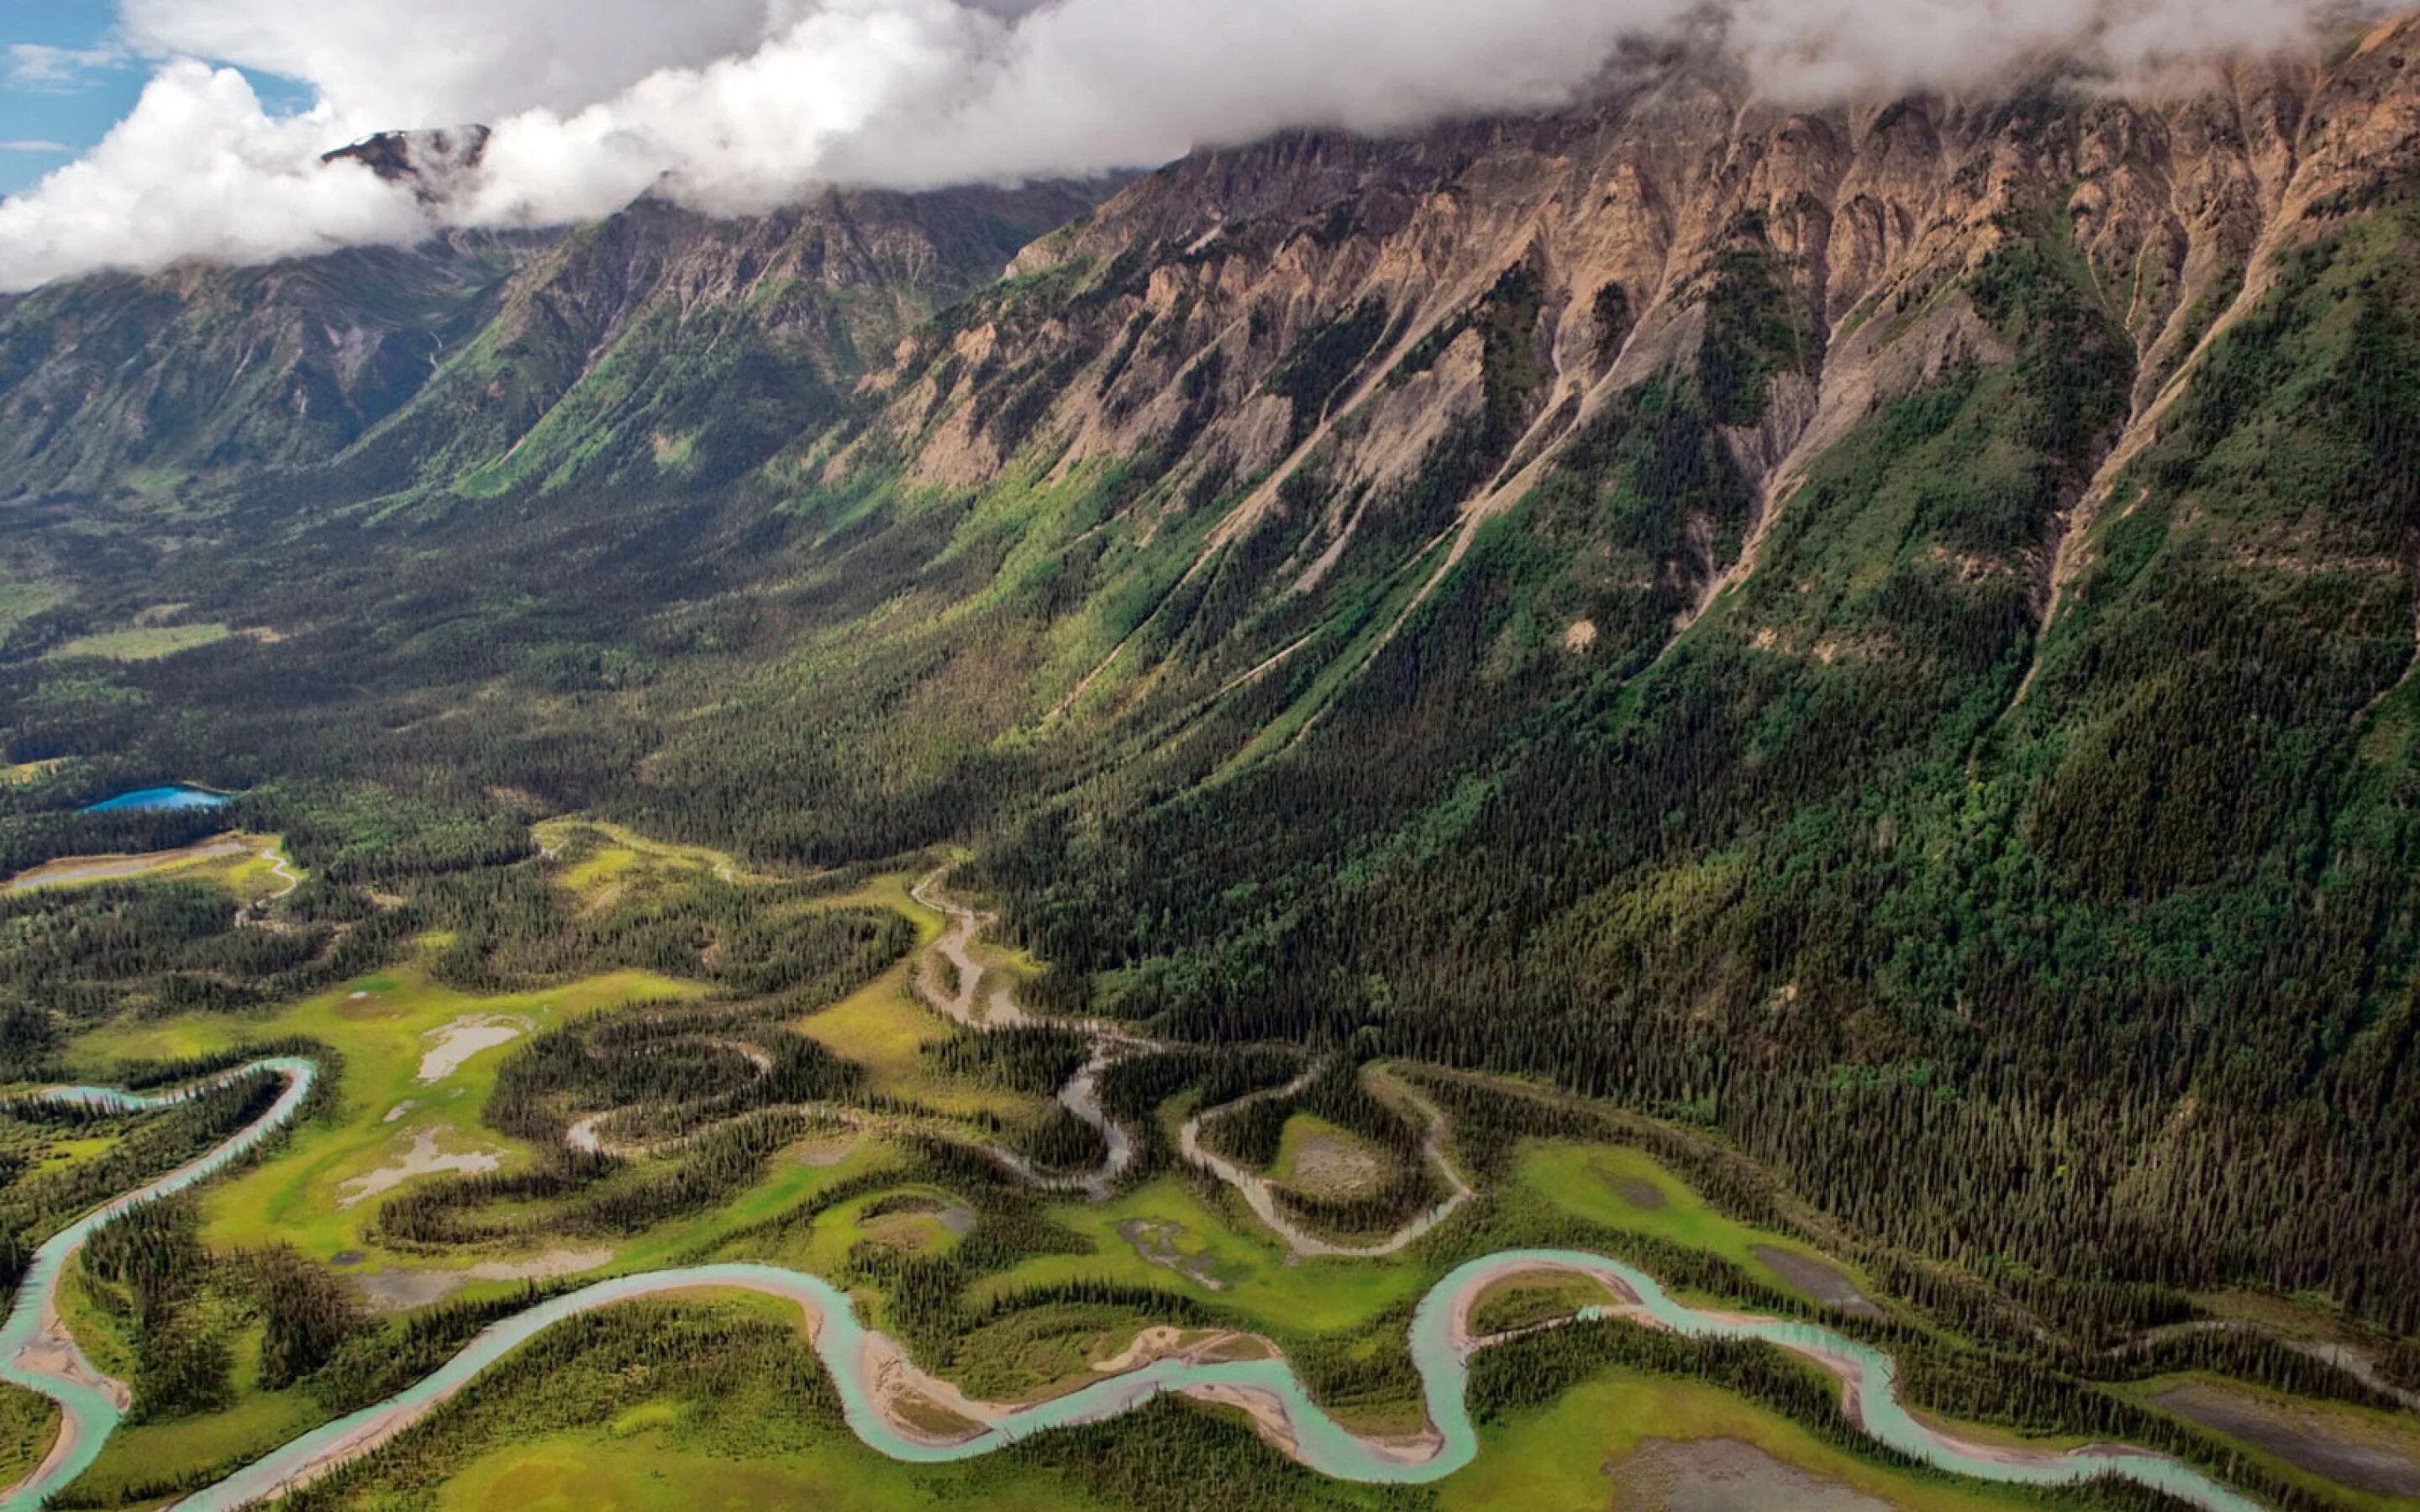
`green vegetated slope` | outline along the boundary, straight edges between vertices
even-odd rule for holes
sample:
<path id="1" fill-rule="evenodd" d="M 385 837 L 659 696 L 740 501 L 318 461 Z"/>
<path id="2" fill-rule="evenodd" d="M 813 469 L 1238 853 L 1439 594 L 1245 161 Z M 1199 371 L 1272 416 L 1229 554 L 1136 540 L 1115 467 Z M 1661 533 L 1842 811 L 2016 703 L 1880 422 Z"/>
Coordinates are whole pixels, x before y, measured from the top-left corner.
<path id="1" fill-rule="evenodd" d="M 519 880 L 530 819 L 581 810 L 770 870 L 855 865 L 952 843 L 1047 973 L 1029 994 L 1200 1043 L 1268 1041 L 1532 1076 L 1729 1140 L 1875 1255 L 1874 1280 L 2014 1350 L 2057 1336 L 2061 1369 L 2226 1285 L 2306 1296 L 2394 1335 L 2420 1327 L 2420 1102 L 2412 1096 L 2413 438 L 2420 435 L 2411 27 L 2153 106 L 2044 78 L 1993 102 L 1745 113 L 1721 82 L 1675 67 L 1562 116 L 1441 130 L 1406 144 L 1309 135 L 1187 160 L 1105 198 L 882 200 L 718 228 L 657 206 L 544 240 L 445 252 L 442 300 L 364 311 L 446 339 L 435 365 L 318 440 L 148 451 L 23 403 L 6 420 L 11 579 L 45 583 L 4 648 L 8 763 L 64 762 L 0 793 L 0 855 L 11 872 L 62 856 L 171 848 L 221 820 L 69 817 L 71 802 L 176 776 L 253 790 L 233 819 L 286 837 L 311 878 L 286 933 L 219 944 L 198 903 L 111 902 L 160 950 L 140 984 L 89 972 L 70 995 L 10 977 L 46 1035 L 158 1007 L 261 1006 L 327 990 L 411 948 L 380 897 L 406 897 L 460 980 L 496 991 L 589 957 L 654 970 L 696 944 L 660 918 L 582 924 Z M 204 362 L 225 319 L 342 285 L 342 258 L 292 271 L 46 290 L 7 315 L 27 400 L 87 373 L 40 341 L 75 318 L 157 337 L 143 373 Z M 890 1004 L 861 1003 L 823 1039 L 906 1088 L 926 1054 Z M 255 630 L 142 662 L 74 653 L 163 604 L 176 626 Z M 257 405 L 218 390 L 194 438 L 252 436 Z"/>

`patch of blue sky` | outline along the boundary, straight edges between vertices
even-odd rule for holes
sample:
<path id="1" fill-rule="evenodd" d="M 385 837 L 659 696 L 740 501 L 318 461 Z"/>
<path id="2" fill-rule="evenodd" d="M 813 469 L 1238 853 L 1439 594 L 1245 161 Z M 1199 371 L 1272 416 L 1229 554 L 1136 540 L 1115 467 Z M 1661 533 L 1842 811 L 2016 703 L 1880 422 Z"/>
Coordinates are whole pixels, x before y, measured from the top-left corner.
<path id="1" fill-rule="evenodd" d="M 115 8 L 85 0 L 0 0 L 0 194 L 16 193 L 88 149 L 131 111 L 159 61 L 128 46 L 121 38 Z M 247 71 L 256 92 L 272 113 L 308 109 L 313 92 L 298 81 Z"/>

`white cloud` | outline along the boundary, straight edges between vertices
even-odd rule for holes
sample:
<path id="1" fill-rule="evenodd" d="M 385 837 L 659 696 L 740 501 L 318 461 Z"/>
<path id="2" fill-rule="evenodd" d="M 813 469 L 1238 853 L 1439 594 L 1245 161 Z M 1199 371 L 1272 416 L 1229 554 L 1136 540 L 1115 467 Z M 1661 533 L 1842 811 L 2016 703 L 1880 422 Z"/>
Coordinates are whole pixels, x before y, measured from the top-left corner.
<path id="1" fill-rule="evenodd" d="M 2076 53 L 2121 75 L 2143 73 L 2169 61 L 2278 47 L 2307 38 L 2317 19 L 2363 9 L 2366 0 L 2330 6 L 2326 0 L 1728 0 L 1728 33 L 1755 75 L 1778 91 L 1812 98 L 1989 82 L 2019 62 L 2058 53 Z"/>
<path id="2" fill-rule="evenodd" d="M 821 180 L 911 187 L 1155 164 L 1196 146 L 1237 142 L 1293 125 L 1388 130 L 1451 114 L 1554 105 L 1587 86 L 1622 37 L 1704 23 L 1709 0 L 120 0 L 125 42 L 147 53 L 207 57 L 307 81 L 318 103 L 302 116 L 270 117 L 239 75 L 181 59 L 163 66 L 134 115 L 92 153 L 0 208 L 0 284 L 12 285 L 98 266 L 156 266 L 181 256 L 261 258 L 358 239 L 402 239 L 421 228 L 410 196 L 350 165 L 320 166 L 319 150 L 380 129 L 486 122 L 496 127 L 484 165 L 448 212 L 476 222 L 549 222 L 604 214 L 654 189 L 716 212 L 766 208 Z M 2316 0 L 1719 0 L 1724 32 L 1768 92 L 1795 99 L 1989 79 L 2032 54 L 2082 50 L 2114 68 L 2288 40 L 2306 31 Z"/>
<path id="3" fill-rule="evenodd" d="M 120 0 L 121 29 L 132 45 L 159 53 L 209 58 L 310 82 L 355 133 L 403 127 L 461 125 L 535 107 L 574 109 L 633 85 L 660 69 L 699 65 L 753 47 L 792 19 L 788 0 Z"/>
<path id="4" fill-rule="evenodd" d="M 123 67 L 132 60 L 124 49 L 113 43 L 82 50 L 37 43 L 9 43 L 7 82 L 12 88 L 45 93 L 72 93 L 91 85 L 91 73 Z"/>
<path id="5" fill-rule="evenodd" d="M 753 51 L 695 69 L 666 69 L 577 112 L 539 108 L 500 121 L 484 189 L 468 212 L 481 219 L 562 219 L 601 214 L 654 186 L 701 208 L 736 212 L 765 208 L 816 179 L 912 187 L 1156 164 L 1197 146 L 1240 142 L 1291 126 L 1335 126 L 1381 132 L 1451 115 L 1562 104 L 1596 78 L 1621 39 L 1703 23 L 1705 0 L 1077 0 L 979 9 L 947 0 L 828 0 Z M 1723 30 L 1767 92 L 1797 99 L 1990 78 L 2016 59 L 2057 49 L 2083 49 L 2112 69 L 2133 71 L 2167 51 L 2192 53 L 2278 44 L 2307 30 L 2304 0 L 1732 0 Z"/>
<path id="6" fill-rule="evenodd" d="M 64 155 L 71 153 L 76 149 L 65 144 L 46 139 L 0 139 L 0 152 L 27 155 Z"/>
<path id="7" fill-rule="evenodd" d="M 52 172 L 25 193 L 0 202 L 0 287 L 22 288 L 60 276 L 111 267 L 153 268 L 187 256 L 249 264 L 354 243 L 410 240 L 427 229 L 409 194 L 356 164 L 321 164 L 318 156 L 331 125 L 320 112 L 274 118 L 266 114 L 242 73 L 183 59 L 164 66 L 147 85 L 133 111 L 83 159 Z"/>

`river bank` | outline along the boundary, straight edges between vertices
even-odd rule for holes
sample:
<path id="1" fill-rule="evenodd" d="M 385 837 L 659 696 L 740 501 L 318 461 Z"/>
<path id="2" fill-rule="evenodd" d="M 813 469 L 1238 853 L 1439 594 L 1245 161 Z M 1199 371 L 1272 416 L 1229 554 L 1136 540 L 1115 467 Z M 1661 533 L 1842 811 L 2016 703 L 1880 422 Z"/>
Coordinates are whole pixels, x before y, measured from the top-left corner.
<path id="1" fill-rule="evenodd" d="M 1431 1427 L 1418 1440 L 1359 1437 L 1324 1412 L 1282 1357 L 1206 1359 L 1193 1352 L 1159 1353 L 1066 1395 L 1027 1404 L 977 1403 L 914 1366 L 897 1342 L 861 1324 L 845 1294 L 814 1274 L 753 1263 L 709 1264 L 614 1277 L 538 1304 L 490 1326 L 433 1374 L 384 1401 L 320 1427 L 178 1504 L 200 1512 L 238 1507 L 287 1491 L 374 1448 L 449 1399 L 491 1365 L 556 1322 L 628 1301 L 701 1288 L 743 1290 L 795 1303 L 810 1315 L 814 1349 L 835 1381 L 851 1431 L 882 1455 L 909 1463 L 942 1463 L 985 1455 L 1028 1433 L 1101 1421 L 1171 1390 L 1246 1407 L 1269 1441 L 1310 1468 L 1336 1478 L 1383 1484 L 1427 1484 L 1450 1475 L 1478 1457 L 1478 1432 L 1466 1405 L 1468 1359 L 1488 1342 L 1470 1338 L 1468 1314 L 1482 1292 L 1510 1276 L 1560 1271 L 1596 1278 L 1621 1299 L 1600 1313 L 1691 1336 L 1760 1340 L 1812 1360 L 1840 1379 L 1850 1418 L 1877 1441 L 1936 1467 L 1987 1480 L 2053 1486 L 2114 1473 L 2216 1512 L 2254 1512 L 2257 1504 L 2179 1461 L 2118 1445 L 2044 1452 L 1966 1443 L 1918 1422 L 1900 1400 L 1889 1357 L 1813 1323 L 1692 1307 L 1677 1301 L 1652 1276 L 1617 1260 L 1577 1250 L 1514 1250 L 1466 1262 L 1434 1284 L 1415 1311 L 1409 1341 Z M 29 1511 L 88 1467 L 123 1416 L 123 1406 L 56 1319 L 55 1297 L 68 1265 L 95 1231 L 141 1204 L 181 1191 L 226 1168 L 291 1119 L 318 1075 L 311 1061 L 268 1059 L 177 1092 L 147 1096 L 86 1088 L 51 1089 L 43 1097 L 123 1108 L 161 1107 L 246 1074 L 276 1074 L 287 1084 L 272 1107 L 213 1151 L 96 1211 L 38 1251 L 0 1337 L 0 1376 L 50 1396 L 63 1408 L 62 1434 L 49 1458 L 0 1506 Z M 956 1437 L 940 1436 L 907 1418 L 908 1403 L 940 1401 L 973 1427 Z"/>

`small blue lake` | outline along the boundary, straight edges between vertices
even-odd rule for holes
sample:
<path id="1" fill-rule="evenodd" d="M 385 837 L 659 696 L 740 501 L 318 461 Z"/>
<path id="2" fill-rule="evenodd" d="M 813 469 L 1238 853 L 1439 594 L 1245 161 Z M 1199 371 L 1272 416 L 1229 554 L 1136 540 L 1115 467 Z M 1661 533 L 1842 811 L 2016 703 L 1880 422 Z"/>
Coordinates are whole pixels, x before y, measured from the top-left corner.
<path id="1" fill-rule="evenodd" d="M 233 800 L 225 795 L 187 786 L 169 786 L 130 792 L 86 807 L 83 811 L 88 813 L 154 812 L 222 808 Z"/>

